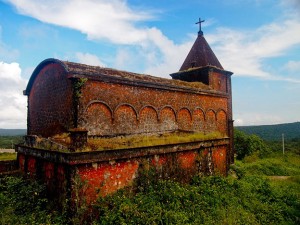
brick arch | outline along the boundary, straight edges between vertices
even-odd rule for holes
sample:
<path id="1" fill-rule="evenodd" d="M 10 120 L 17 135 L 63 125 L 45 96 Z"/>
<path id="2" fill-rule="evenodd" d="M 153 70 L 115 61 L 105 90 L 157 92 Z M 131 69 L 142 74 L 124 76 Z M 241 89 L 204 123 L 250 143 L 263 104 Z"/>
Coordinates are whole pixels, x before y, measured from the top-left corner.
<path id="1" fill-rule="evenodd" d="M 193 126 L 193 130 L 198 131 L 203 131 L 204 133 L 205 127 L 205 114 L 204 110 L 200 107 L 196 107 L 193 111 L 192 116 Z"/>
<path id="2" fill-rule="evenodd" d="M 92 104 L 96 104 L 97 103 L 105 105 L 110 112 L 112 119 L 113 117 L 113 111 L 109 105 L 105 102 L 100 100 L 93 100 L 89 102 L 86 107 L 84 111 L 84 113 L 86 113 L 88 109 Z"/>
<path id="3" fill-rule="evenodd" d="M 190 110 L 188 108 L 184 107 L 179 110 L 178 111 L 176 115 L 177 117 L 178 128 L 181 130 L 185 130 L 188 131 L 192 130 L 192 114 Z"/>
<path id="4" fill-rule="evenodd" d="M 227 119 L 227 112 L 223 109 L 218 109 L 216 112 L 216 119 L 219 120 L 220 114 L 222 115 L 223 114 Z"/>
<path id="5" fill-rule="evenodd" d="M 218 109 L 216 114 L 217 124 L 217 128 L 220 133 L 224 135 L 228 134 L 227 133 L 227 125 L 228 127 L 227 119 L 227 115 L 226 111 L 222 109 Z"/>
<path id="6" fill-rule="evenodd" d="M 101 136 L 105 135 L 109 135 L 111 131 L 113 116 L 111 108 L 106 103 L 102 101 L 94 100 L 89 103 L 85 109 L 82 124 L 83 122 L 82 126 L 87 128 L 88 130 L 88 134 L 91 135 Z"/>
<path id="7" fill-rule="evenodd" d="M 209 110 L 206 110 L 205 115 L 205 128 L 206 126 L 205 130 L 208 132 L 212 132 L 217 131 L 217 127 L 216 114 L 215 110 L 211 109 L 207 109 Z"/>
<path id="8" fill-rule="evenodd" d="M 142 107 L 139 111 L 138 115 L 138 119 L 140 119 L 141 112 L 147 108 L 151 109 L 155 111 L 156 119 L 159 120 L 159 115 L 158 111 L 154 106 L 150 105 L 146 105 Z"/>
<path id="9" fill-rule="evenodd" d="M 159 125 L 158 120 L 159 122 L 159 116 L 157 111 L 155 107 L 151 105 L 145 105 L 147 106 L 143 106 L 139 111 L 138 120 L 139 120 L 139 124 L 138 126 L 139 132 L 143 133 L 144 132 L 154 132 L 159 130 Z"/>
<path id="10" fill-rule="evenodd" d="M 160 123 L 161 131 L 166 131 L 177 130 L 178 128 L 177 120 L 176 116 L 176 112 L 173 107 L 172 107 L 168 105 L 167 106 L 163 106 L 159 111 L 159 119 Z"/>
<path id="11" fill-rule="evenodd" d="M 138 119 L 138 113 L 134 106 L 128 103 L 122 103 L 118 105 L 117 105 L 115 109 L 114 108 L 113 117 L 114 119 L 115 113 L 120 107 L 127 106 L 131 108 L 133 108 L 131 109 L 135 112 L 134 113 L 137 121 Z"/>
<path id="12" fill-rule="evenodd" d="M 115 134 L 130 134 L 137 133 L 137 115 L 138 115 L 136 110 L 132 105 L 125 103 L 124 104 L 120 104 L 115 108 L 114 113 L 114 126 L 113 124 Z"/>

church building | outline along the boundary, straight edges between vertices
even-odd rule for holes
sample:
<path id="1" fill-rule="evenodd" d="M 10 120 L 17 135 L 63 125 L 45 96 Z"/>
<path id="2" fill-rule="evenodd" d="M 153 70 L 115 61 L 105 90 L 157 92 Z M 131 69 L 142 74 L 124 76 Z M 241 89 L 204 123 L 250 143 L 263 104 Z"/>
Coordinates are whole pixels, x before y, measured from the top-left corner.
<path id="1" fill-rule="evenodd" d="M 103 188 L 102 194 L 106 194 L 128 185 L 139 176 L 140 168 L 146 168 L 145 163 L 153 167 L 166 178 L 173 177 L 184 180 L 200 173 L 207 174 L 220 173 L 226 175 L 234 157 L 233 144 L 233 128 L 231 78 L 232 73 L 224 69 L 207 42 L 200 28 L 195 42 L 178 72 L 170 74 L 172 79 L 166 79 L 148 75 L 64 61 L 52 58 L 42 61 L 35 69 L 24 92 L 28 99 L 27 134 L 25 143 L 17 146 L 19 167 L 25 172 L 44 180 L 51 192 L 58 187 L 64 190 L 69 190 L 65 185 L 71 185 L 71 179 L 75 173 L 88 181 L 91 187 Z M 120 141 L 128 146 L 109 145 Z M 95 196 L 96 192 L 90 189 L 89 196 Z M 132 143 L 137 140 L 144 140 L 139 144 Z"/>

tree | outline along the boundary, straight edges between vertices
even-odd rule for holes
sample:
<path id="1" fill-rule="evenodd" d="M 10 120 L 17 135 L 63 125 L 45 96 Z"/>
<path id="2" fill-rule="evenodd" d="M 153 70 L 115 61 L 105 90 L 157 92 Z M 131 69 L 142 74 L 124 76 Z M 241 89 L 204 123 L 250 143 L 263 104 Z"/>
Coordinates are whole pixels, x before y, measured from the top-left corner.
<path id="1" fill-rule="evenodd" d="M 242 159 L 246 156 L 248 156 L 254 153 L 258 153 L 260 157 L 261 156 L 264 156 L 270 152 L 270 149 L 262 139 L 256 135 L 248 135 L 243 132 L 239 130 L 235 129 L 234 139 L 234 143 L 235 151 L 237 155 L 237 159 L 241 160 Z"/>

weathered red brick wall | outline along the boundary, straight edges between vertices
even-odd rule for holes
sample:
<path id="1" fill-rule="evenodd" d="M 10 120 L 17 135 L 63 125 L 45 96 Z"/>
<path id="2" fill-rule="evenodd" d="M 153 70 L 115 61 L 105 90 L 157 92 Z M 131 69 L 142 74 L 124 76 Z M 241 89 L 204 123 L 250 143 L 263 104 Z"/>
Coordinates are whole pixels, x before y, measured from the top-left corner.
<path id="1" fill-rule="evenodd" d="M 209 77 L 209 83 L 211 87 L 215 90 L 220 90 L 218 91 L 226 92 L 228 91 L 227 84 L 227 78 L 228 76 L 218 72 L 214 71 L 212 71 Z"/>
<path id="2" fill-rule="evenodd" d="M 227 79 L 224 75 L 213 70 L 210 75 L 210 86 L 218 92 L 202 90 L 202 92 L 195 91 L 185 91 L 170 87 L 161 88 L 155 88 L 155 84 L 147 85 L 136 82 L 120 81 L 114 82 L 101 81 L 99 77 L 95 79 L 90 76 L 84 85 L 81 90 L 78 108 L 75 104 L 75 94 L 73 92 L 73 85 L 71 80 L 72 74 L 67 74 L 66 69 L 59 62 L 42 65 L 32 84 L 28 98 L 28 134 L 33 135 L 40 135 L 48 137 L 58 133 L 68 132 L 69 128 L 78 127 L 87 129 L 89 135 L 103 136 L 110 135 L 130 134 L 162 132 L 179 130 L 192 131 L 200 131 L 206 133 L 217 131 L 228 136 L 228 115 L 231 115 L 230 108 L 228 104 L 228 100 L 231 96 L 228 94 Z"/>
<path id="3" fill-rule="evenodd" d="M 52 151 L 48 151 L 41 149 L 31 149 L 30 147 L 22 146 L 17 146 L 19 167 L 26 175 L 39 178 L 46 184 L 49 196 L 56 199 L 60 202 L 67 196 L 75 198 L 78 194 L 86 199 L 88 203 L 93 202 L 99 195 L 104 196 L 124 187 L 130 186 L 139 181 L 138 177 L 143 179 L 150 174 L 156 179 L 174 179 L 183 182 L 189 182 L 194 175 L 201 174 L 207 175 L 218 174 L 226 175 L 227 171 L 226 159 L 228 139 L 221 139 L 189 144 L 181 144 L 169 146 L 160 146 L 130 150 L 130 152 L 126 149 L 113 151 L 107 151 L 88 153 L 63 153 Z M 119 157 L 120 153 L 124 153 Z"/>
<path id="4" fill-rule="evenodd" d="M 25 175 L 31 178 L 36 178 L 43 182 L 46 186 L 49 197 L 62 200 L 65 196 L 68 188 L 67 185 L 67 171 L 69 167 L 66 165 L 61 163 L 57 163 L 50 160 L 44 159 L 40 157 L 36 157 L 35 155 L 20 153 L 18 153 L 18 157 L 17 161 L 18 167 Z"/>
<path id="5" fill-rule="evenodd" d="M 71 80 L 67 79 L 66 73 L 61 65 L 52 63 L 44 66 L 35 79 L 28 98 L 28 135 L 41 135 L 45 137 L 48 137 L 54 134 L 65 132 L 73 126 L 73 110 L 72 87 Z"/>
<path id="6" fill-rule="evenodd" d="M 206 133 L 217 131 L 227 135 L 227 105 L 228 99 L 226 95 L 223 96 L 210 94 L 201 94 L 169 90 L 165 90 L 145 87 L 103 82 L 92 80 L 88 80 L 83 87 L 79 110 L 79 126 L 85 128 L 89 131 L 89 135 L 108 135 L 171 131 L 177 130 L 196 131 L 202 131 Z"/>

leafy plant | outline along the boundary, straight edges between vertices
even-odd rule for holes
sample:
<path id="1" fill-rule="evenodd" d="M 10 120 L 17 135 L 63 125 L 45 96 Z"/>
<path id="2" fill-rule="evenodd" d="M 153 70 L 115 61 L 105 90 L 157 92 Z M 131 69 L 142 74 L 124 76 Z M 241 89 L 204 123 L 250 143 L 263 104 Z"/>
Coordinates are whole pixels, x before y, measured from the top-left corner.
<path id="1" fill-rule="evenodd" d="M 48 201 L 46 197 L 45 186 L 41 185 L 37 182 L 25 179 L 21 177 L 6 177 L 0 179 L 0 217 L 2 220 L 2 224 L 35 224 L 48 223 L 50 219 L 47 210 L 46 212 Z"/>
<path id="2" fill-rule="evenodd" d="M 246 157 L 244 156 L 249 156 L 254 153 L 256 153 L 260 155 L 261 156 L 265 156 L 269 154 L 270 153 L 270 149 L 262 139 L 255 135 L 248 135 L 243 132 L 236 129 L 235 128 L 234 135 L 234 147 L 237 155 L 237 159 L 242 159 Z"/>

